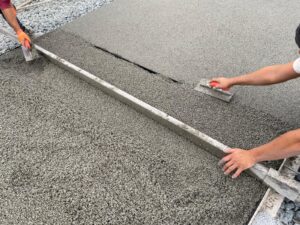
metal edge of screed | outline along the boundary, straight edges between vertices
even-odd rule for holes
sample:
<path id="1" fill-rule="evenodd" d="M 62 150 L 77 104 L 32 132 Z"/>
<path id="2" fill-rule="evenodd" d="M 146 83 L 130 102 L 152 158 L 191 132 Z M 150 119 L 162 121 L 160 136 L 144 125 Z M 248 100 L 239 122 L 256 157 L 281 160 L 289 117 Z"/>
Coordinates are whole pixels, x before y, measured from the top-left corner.
<path id="1" fill-rule="evenodd" d="M 258 219 L 259 214 L 264 214 L 262 215 L 267 216 L 272 219 L 273 219 L 275 223 L 278 217 L 278 214 L 280 207 L 283 203 L 285 197 L 281 195 L 269 187 L 268 189 L 256 210 L 249 222 L 248 225 L 254 225 L 258 224 L 256 223 Z M 285 166 L 291 167 L 297 171 L 300 165 L 300 158 L 299 156 L 295 158 L 297 159 L 285 159 L 282 163 L 278 171 L 291 179 L 293 179 L 295 175 L 291 170 L 286 168 Z"/>
<path id="2" fill-rule="evenodd" d="M 36 3 L 30 4 L 32 2 L 29 2 L 26 4 L 18 6 L 17 9 L 19 11 L 27 9 L 27 8 L 36 7 L 40 5 L 48 3 L 54 1 L 52 0 L 47 0 L 45 1 L 44 1 Z"/>
<path id="3" fill-rule="evenodd" d="M 28 0 L 26 1 L 25 1 L 20 4 L 16 6 L 16 10 L 19 10 L 19 8 L 24 7 L 24 6 L 29 4 L 34 0 Z"/>
<path id="4" fill-rule="evenodd" d="M 210 137 L 203 133 L 180 121 L 163 112 L 140 100 L 116 87 L 88 72 L 63 59 L 56 55 L 39 46 L 35 45 L 36 49 L 47 58 L 54 63 L 72 73 L 75 73 L 78 77 L 95 86 L 101 89 L 102 91 L 124 103 L 130 106 L 136 110 L 172 130 L 178 134 L 184 136 L 195 144 L 219 158 L 221 158 L 226 155 L 226 151 L 229 147 Z M 287 181 L 281 175 L 273 172 L 272 169 L 266 167 L 261 164 L 257 164 L 246 171 L 258 178 L 268 185 L 275 185 L 276 190 L 286 196 L 294 198 L 294 192 L 289 193 L 289 189 L 285 188 L 291 183 L 284 183 Z"/>

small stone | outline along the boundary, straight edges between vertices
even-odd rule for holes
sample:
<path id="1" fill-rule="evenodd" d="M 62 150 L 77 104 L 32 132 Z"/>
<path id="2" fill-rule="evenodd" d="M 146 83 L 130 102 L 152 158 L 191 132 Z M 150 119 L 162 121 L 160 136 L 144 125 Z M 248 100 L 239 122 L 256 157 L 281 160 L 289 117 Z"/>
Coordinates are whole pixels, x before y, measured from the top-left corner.
<path id="1" fill-rule="evenodd" d="M 293 220 L 293 219 L 295 212 L 291 210 L 290 210 L 286 211 L 287 212 L 281 214 L 280 219 L 282 223 L 286 225 L 290 225 L 290 224 Z"/>
<path id="2" fill-rule="evenodd" d="M 284 202 L 283 202 L 280 207 L 281 210 L 284 210 L 285 208 L 286 203 Z"/>
<path id="3" fill-rule="evenodd" d="M 294 209 L 295 207 L 295 203 L 291 202 L 289 204 L 288 202 L 285 206 L 285 209 L 288 211 Z"/>
<path id="4" fill-rule="evenodd" d="M 300 223 L 300 211 L 297 211 L 294 216 L 293 221 L 297 223 Z"/>

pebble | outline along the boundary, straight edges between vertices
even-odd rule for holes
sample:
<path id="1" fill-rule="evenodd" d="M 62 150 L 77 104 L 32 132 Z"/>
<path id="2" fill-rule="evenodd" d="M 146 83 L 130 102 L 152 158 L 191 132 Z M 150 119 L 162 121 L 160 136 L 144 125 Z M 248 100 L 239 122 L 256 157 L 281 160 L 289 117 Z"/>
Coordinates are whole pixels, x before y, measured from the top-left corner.
<path id="1" fill-rule="evenodd" d="M 299 209 L 300 209 L 300 202 L 296 203 L 295 204 L 296 208 Z"/>
<path id="2" fill-rule="evenodd" d="M 280 224 L 283 225 L 300 225 L 300 203 L 296 203 L 289 200 L 285 199 L 283 203 L 280 208 L 279 214 Z"/>
<path id="3" fill-rule="evenodd" d="M 293 210 L 290 210 L 286 211 L 287 212 L 281 214 L 280 219 L 283 224 L 287 225 L 291 225 L 292 223 L 295 212 Z"/>
<path id="4" fill-rule="evenodd" d="M 295 178 L 296 181 L 300 182 L 300 175 L 298 174 Z"/>
<path id="5" fill-rule="evenodd" d="M 297 211 L 294 216 L 293 220 L 295 221 L 293 222 L 300 223 L 300 211 Z"/>
<path id="6" fill-rule="evenodd" d="M 294 202 L 290 202 L 286 204 L 285 207 L 286 210 L 290 210 L 295 209 L 295 203 Z"/>

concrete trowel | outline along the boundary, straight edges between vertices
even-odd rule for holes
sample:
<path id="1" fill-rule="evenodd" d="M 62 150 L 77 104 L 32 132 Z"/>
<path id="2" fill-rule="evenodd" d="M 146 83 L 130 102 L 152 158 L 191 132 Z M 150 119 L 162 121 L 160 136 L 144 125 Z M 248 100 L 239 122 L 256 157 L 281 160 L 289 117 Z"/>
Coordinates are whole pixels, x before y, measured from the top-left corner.
<path id="1" fill-rule="evenodd" d="M 226 102 L 229 103 L 231 100 L 234 94 L 229 91 L 230 90 L 225 90 L 218 88 L 216 88 L 217 82 L 212 82 L 208 79 L 201 79 L 198 84 L 195 88 L 195 90 L 211 96 Z"/>

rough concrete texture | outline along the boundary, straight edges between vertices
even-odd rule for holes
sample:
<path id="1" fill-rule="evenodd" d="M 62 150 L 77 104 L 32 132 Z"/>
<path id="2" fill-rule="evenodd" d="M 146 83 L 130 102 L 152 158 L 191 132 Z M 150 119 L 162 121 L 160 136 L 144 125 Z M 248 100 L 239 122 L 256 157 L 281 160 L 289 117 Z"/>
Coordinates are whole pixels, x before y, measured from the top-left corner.
<path id="1" fill-rule="evenodd" d="M 176 80 L 182 81 L 190 84 L 194 87 L 200 78 L 208 78 L 218 76 L 232 76 L 252 71 L 267 65 L 290 62 L 297 57 L 297 48 L 294 42 L 294 34 L 299 21 L 299 12 L 300 2 L 296 0 L 264 1 L 231 0 L 227 1 L 211 0 L 189 0 L 185 1 L 179 0 L 119 0 L 68 25 L 67 29 L 79 35 L 92 43 Z M 247 88 L 241 87 L 235 88 L 238 92 L 236 97 L 239 102 L 249 105 L 286 121 L 292 122 L 299 119 L 300 92 L 298 90 L 300 80 L 269 87 L 259 88 L 255 87 Z"/>
<path id="2" fill-rule="evenodd" d="M 300 125 L 296 120 L 292 126 L 264 112 L 254 109 L 235 100 L 228 104 L 191 90 L 184 85 L 179 84 L 150 73 L 134 65 L 119 59 L 94 47 L 89 43 L 74 35 L 63 30 L 58 30 L 45 36 L 38 41 L 39 44 L 54 53 L 68 60 L 76 65 L 113 84 L 140 99 L 180 120 L 229 146 L 233 147 L 250 148 L 266 142 L 284 132 Z"/>
<path id="3" fill-rule="evenodd" d="M 0 224 L 7 224 L 204 224 L 226 224 L 235 225 L 246 224 L 265 189 L 254 178 L 244 175 L 235 181 L 225 177 L 217 166 L 217 159 L 186 140 L 80 80 L 42 59 L 35 61 L 32 65 L 24 64 L 20 49 L 1 56 L 0 65 L 0 180 Z M 128 69 L 135 70 L 132 65 L 128 65 Z M 114 62 L 107 61 L 113 68 Z"/>

